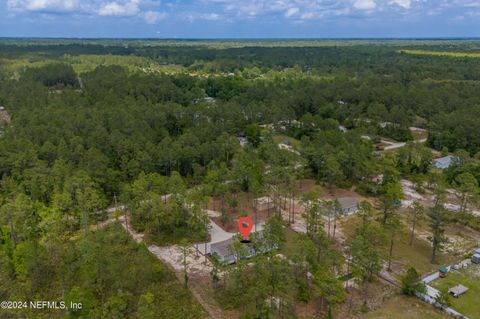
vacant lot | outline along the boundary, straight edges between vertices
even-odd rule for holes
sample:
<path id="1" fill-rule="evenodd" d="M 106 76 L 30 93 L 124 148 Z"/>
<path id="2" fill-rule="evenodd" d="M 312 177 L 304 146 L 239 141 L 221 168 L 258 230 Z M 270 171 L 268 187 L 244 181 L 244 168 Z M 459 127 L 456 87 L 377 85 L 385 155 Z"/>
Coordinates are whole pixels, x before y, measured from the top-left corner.
<path id="1" fill-rule="evenodd" d="M 450 227 L 446 230 L 446 234 L 449 240 L 444 250 L 437 255 L 437 264 L 432 264 L 430 261 L 432 249 L 431 244 L 427 238 L 430 234 L 426 221 L 418 225 L 416 233 L 416 238 L 411 246 L 409 243 L 409 227 L 407 223 L 405 214 L 401 213 L 404 225 L 403 230 L 396 235 L 393 253 L 393 272 L 397 275 L 401 275 L 404 271 L 410 267 L 414 267 L 422 274 L 427 274 L 436 271 L 440 265 L 444 264 L 448 265 L 463 260 L 465 252 L 470 250 L 477 246 L 476 240 L 470 237 L 467 232 L 462 233 L 455 227 Z M 347 237 L 352 236 L 355 230 L 360 224 L 360 217 L 357 215 L 353 215 L 340 220 L 340 228 Z M 379 220 L 381 215 L 377 213 L 373 219 Z M 388 244 L 385 247 L 385 257 L 388 253 Z"/>
<path id="2" fill-rule="evenodd" d="M 451 307 L 463 314 L 471 318 L 478 318 L 480 311 L 480 265 L 473 265 L 466 269 L 449 272 L 446 278 L 439 278 L 431 283 L 432 286 L 438 289 L 448 289 L 460 284 L 461 284 L 469 289 L 464 295 L 458 298 L 451 298 Z"/>
<path id="3" fill-rule="evenodd" d="M 369 313 L 360 318 L 365 319 L 411 319 L 415 318 L 436 319 L 445 319 L 452 318 L 437 310 L 432 306 L 425 303 L 415 298 L 410 298 L 402 296 L 398 296 L 391 299 L 379 309 Z"/>
<path id="4" fill-rule="evenodd" d="M 474 52 L 455 52 L 439 51 L 417 50 L 400 50 L 399 53 L 404 53 L 418 55 L 440 56 L 452 57 L 469 58 L 480 58 L 480 53 Z"/>

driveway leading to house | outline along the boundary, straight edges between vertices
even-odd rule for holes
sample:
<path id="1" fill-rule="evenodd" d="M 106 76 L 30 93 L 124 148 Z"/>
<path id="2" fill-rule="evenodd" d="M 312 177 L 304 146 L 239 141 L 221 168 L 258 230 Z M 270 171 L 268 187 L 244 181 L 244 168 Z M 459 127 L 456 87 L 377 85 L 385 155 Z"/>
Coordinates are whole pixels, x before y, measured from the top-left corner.
<path id="1" fill-rule="evenodd" d="M 236 235 L 236 233 L 228 232 L 223 229 L 212 220 L 210 218 L 210 230 L 209 228 L 210 236 L 210 241 L 206 243 L 198 243 L 194 245 L 203 254 L 209 254 L 211 245 L 212 244 L 224 241 L 229 239 Z M 264 222 L 259 222 L 256 226 L 256 232 L 264 230 Z M 253 233 L 255 230 L 255 225 L 252 231 Z"/>
<path id="2" fill-rule="evenodd" d="M 210 220 L 210 231 L 211 239 L 209 243 L 209 244 L 223 241 L 229 239 L 235 235 L 235 233 L 228 232 L 224 230 L 219 226 L 212 220 Z"/>

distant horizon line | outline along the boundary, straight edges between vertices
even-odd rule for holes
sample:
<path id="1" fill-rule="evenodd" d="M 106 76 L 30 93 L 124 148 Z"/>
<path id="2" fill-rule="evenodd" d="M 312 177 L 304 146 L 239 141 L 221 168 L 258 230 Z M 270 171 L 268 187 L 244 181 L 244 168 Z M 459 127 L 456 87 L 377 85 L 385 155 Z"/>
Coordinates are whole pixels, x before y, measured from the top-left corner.
<path id="1" fill-rule="evenodd" d="M 353 40 L 362 41 L 371 40 L 375 41 L 382 40 L 461 40 L 480 40 L 480 37 L 213 37 L 209 38 L 189 37 L 121 37 L 53 37 L 18 36 L 0 36 L 0 40 L 146 40 L 181 41 L 270 41 L 274 40 L 293 41 L 320 41 L 337 40 L 344 41 Z"/>

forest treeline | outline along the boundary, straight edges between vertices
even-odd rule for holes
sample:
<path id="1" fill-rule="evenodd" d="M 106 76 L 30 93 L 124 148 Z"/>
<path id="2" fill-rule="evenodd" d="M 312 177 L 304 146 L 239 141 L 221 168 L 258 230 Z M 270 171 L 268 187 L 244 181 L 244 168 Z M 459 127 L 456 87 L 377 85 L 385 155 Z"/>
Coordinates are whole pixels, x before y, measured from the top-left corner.
<path id="1" fill-rule="evenodd" d="M 136 54 L 164 64 L 180 64 L 192 71 L 203 70 L 211 76 L 130 72 L 120 66 L 100 66 L 90 72 L 76 74 L 71 65 L 61 62 L 23 70 L 14 78 L 0 67 L 0 102 L 12 116 L 12 123 L 2 125 L 0 132 L 0 278 L 9 285 L 0 286 L 0 300 L 15 296 L 69 297 L 82 293 L 81 299 L 90 303 L 82 314 L 87 317 L 150 318 L 155 311 L 163 311 L 168 318 L 187 318 L 187 314 L 201 314 L 185 289 L 175 286 L 172 276 L 166 269 L 157 269 L 144 247 L 134 244 L 115 226 L 96 232 L 89 231 L 92 226 L 108 218 L 106 208 L 118 200 L 128 206 L 134 229 L 144 233 L 154 241 L 175 242 L 205 239 L 209 221 L 202 209 L 210 197 L 220 198 L 222 206 L 236 206 L 235 194 L 244 192 L 256 197 L 264 195 L 274 186 L 283 195 L 294 196 L 295 181 L 301 178 L 313 178 L 327 187 L 356 185 L 360 191 L 382 197 L 388 205 L 397 200 L 400 176 L 414 176 L 419 182 L 428 180 L 432 157 L 430 150 L 411 142 L 399 154 L 380 159 L 374 153 L 374 141 L 364 138 L 365 133 L 379 140 L 381 135 L 404 141 L 412 141 L 409 126 L 419 126 L 429 130 L 428 145 L 444 152 L 456 152 L 458 160 L 445 174 L 450 185 L 465 178 L 470 186 L 480 182 L 478 123 L 480 119 L 480 66 L 473 60 L 400 54 L 388 46 L 363 46 L 316 48 L 213 48 L 131 47 L 94 45 L 20 46 L 1 44 L 0 55 L 5 58 L 42 52 L 53 57 L 65 54 Z M 236 307 L 248 296 L 274 297 L 268 287 L 278 283 L 279 274 L 285 272 L 288 283 L 296 281 L 294 292 L 285 283 L 274 287 L 288 300 L 298 298 L 308 301 L 313 291 L 308 287 L 308 272 L 318 277 L 317 291 L 325 298 L 341 284 L 329 269 L 341 268 L 336 255 L 322 260 L 321 252 L 335 253 L 330 242 L 322 241 L 320 231 L 303 240 L 305 254 L 299 251 L 298 260 L 311 268 L 296 269 L 280 258 L 264 259 L 256 265 L 259 274 L 271 273 L 276 278 L 244 276 L 241 263 L 226 276 L 230 281 L 216 282 L 231 299 L 222 301 L 229 307 Z M 376 230 L 365 226 L 350 245 L 352 255 L 359 259 L 376 237 Z M 299 141 L 298 153 L 280 150 L 269 127 Z M 264 290 L 245 290 L 248 295 L 240 296 L 237 288 L 242 281 L 250 282 L 262 280 Z M 375 269 L 355 269 L 363 281 L 369 281 L 380 264 L 380 257 L 376 256 Z M 281 70 L 292 68 L 300 76 L 268 75 L 269 70 Z M 328 301 L 328 311 L 344 299 L 339 292 Z M 380 187 L 370 181 L 381 173 L 386 177 Z M 180 313 L 170 309 L 188 300 Z M 173 293 L 175 300 L 162 296 L 166 290 Z M 244 138 L 249 142 L 242 148 L 238 138 Z M 261 314 L 267 311 L 262 303 L 258 310 Z M 478 220 L 472 220 L 471 225 L 478 228 Z"/>

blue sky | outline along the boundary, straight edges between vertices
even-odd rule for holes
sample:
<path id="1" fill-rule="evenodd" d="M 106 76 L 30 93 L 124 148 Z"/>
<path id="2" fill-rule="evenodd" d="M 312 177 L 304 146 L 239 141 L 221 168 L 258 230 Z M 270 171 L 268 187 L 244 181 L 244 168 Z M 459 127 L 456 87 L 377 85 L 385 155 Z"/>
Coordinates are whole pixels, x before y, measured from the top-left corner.
<path id="1" fill-rule="evenodd" d="M 379 37 L 480 37 L 480 0 L 280 0 L 18 0 L 0 0 L 0 37 L 135 37 L 158 38 L 272 38 Z"/>

